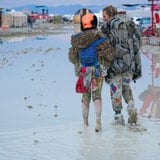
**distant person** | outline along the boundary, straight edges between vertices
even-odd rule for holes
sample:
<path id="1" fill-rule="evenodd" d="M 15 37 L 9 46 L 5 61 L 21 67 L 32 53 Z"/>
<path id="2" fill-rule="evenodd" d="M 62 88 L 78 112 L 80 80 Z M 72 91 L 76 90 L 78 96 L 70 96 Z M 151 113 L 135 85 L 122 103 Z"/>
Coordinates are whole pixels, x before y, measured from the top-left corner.
<path id="1" fill-rule="evenodd" d="M 105 74 L 106 76 L 107 69 L 110 65 L 110 63 L 115 57 L 115 51 L 113 47 L 108 43 L 108 41 L 100 31 L 98 31 L 97 26 L 97 18 L 94 14 L 88 13 L 81 17 L 80 28 L 81 28 L 81 32 L 73 35 L 71 37 L 71 47 L 69 51 L 69 59 L 72 64 L 74 64 L 75 72 L 75 73 L 78 78 L 78 80 L 76 84 L 76 92 L 82 94 L 82 113 L 84 126 L 87 127 L 89 124 L 88 120 L 89 116 L 90 102 L 92 97 L 95 106 L 96 122 L 95 131 L 98 132 L 102 129 L 101 123 L 102 103 L 101 91 L 102 93 L 102 87 L 104 79 Z"/>
<path id="2" fill-rule="evenodd" d="M 160 36 L 160 15 L 157 11 L 155 14 L 155 34 L 156 36 Z"/>
<path id="3" fill-rule="evenodd" d="M 160 15 L 157 13 L 155 13 L 155 23 L 159 24 L 160 22 Z"/>
<path id="4" fill-rule="evenodd" d="M 33 26 L 33 20 L 31 16 L 28 16 L 27 19 L 28 27 L 32 28 Z"/>
<path id="5" fill-rule="evenodd" d="M 116 122 L 125 125 L 124 116 L 123 118 L 122 111 L 123 107 L 122 102 L 122 96 L 127 104 L 128 118 L 128 123 L 133 124 L 137 124 L 138 119 L 137 114 L 137 109 L 136 109 L 132 91 L 130 84 L 131 83 L 133 79 L 134 81 L 141 77 L 141 58 L 139 52 L 139 50 L 141 46 L 141 37 L 136 26 L 133 21 L 127 19 L 126 15 L 118 15 L 118 11 L 117 10 L 114 6 L 110 5 L 103 9 L 103 15 L 104 23 L 102 27 L 101 28 L 102 32 L 108 37 L 109 37 L 110 43 L 115 47 L 117 55 L 116 59 L 112 62 L 107 75 L 105 78 L 106 82 L 109 83 L 110 87 L 111 98 L 113 109 L 115 113 L 114 118 Z"/>

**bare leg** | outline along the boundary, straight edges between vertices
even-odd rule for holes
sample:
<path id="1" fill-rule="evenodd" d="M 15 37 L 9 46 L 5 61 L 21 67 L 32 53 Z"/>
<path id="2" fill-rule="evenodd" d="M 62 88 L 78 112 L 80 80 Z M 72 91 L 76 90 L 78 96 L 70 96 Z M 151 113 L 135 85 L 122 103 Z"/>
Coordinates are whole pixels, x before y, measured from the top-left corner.
<path id="1" fill-rule="evenodd" d="M 89 111 L 89 102 L 83 102 L 82 105 L 82 113 L 84 125 L 86 127 L 90 124 L 88 123 Z"/>
<path id="2" fill-rule="evenodd" d="M 94 101 L 95 106 L 96 120 L 96 124 L 95 131 L 98 132 L 101 130 L 101 120 L 102 106 L 102 100 L 100 99 L 98 99 Z"/>

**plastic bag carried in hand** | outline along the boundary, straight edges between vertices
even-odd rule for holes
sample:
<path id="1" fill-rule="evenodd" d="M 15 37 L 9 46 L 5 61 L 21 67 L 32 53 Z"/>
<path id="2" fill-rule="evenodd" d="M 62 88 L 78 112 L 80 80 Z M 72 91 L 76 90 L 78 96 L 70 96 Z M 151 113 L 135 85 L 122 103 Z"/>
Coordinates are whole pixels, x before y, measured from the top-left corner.
<path id="1" fill-rule="evenodd" d="M 76 93 L 86 93 L 90 92 L 90 85 L 89 87 L 85 87 L 83 78 L 85 78 L 81 75 L 79 75 L 79 76 L 76 83 L 75 89 Z"/>
<path id="2" fill-rule="evenodd" d="M 91 72 L 92 68 L 90 67 L 84 67 L 82 68 L 81 68 L 79 76 L 76 83 L 75 89 L 77 93 L 88 93 L 92 91 L 96 91 L 98 88 L 97 84 L 96 79 L 92 77 L 92 70 Z"/>
<path id="3" fill-rule="evenodd" d="M 90 86 L 91 82 L 91 77 L 87 67 L 82 67 L 84 68 L 81 68 L 79 76 L 76 83 L 75 90 L 77 93 L 86 93 L 90 92 L 91 88 L 91 84 Z"/>

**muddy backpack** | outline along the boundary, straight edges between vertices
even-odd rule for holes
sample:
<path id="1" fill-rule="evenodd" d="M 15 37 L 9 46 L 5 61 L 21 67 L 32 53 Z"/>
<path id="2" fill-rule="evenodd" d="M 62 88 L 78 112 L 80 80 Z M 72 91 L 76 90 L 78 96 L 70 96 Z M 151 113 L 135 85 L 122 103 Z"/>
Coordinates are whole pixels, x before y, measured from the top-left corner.
<path id="1" fill-rule="evenodd" d="M 139 31 L 134 22 L 126 17 L 119 17 L 121 18 L 116 18 L 111 22 L 110 27 L 112 34 L 116 40 L 116 42 L 120 44 L 122 48 L 127 48 L 132 52 L 135 54 L 137 54 L 138 53 L 140 48 L 142 44 L 141 36 Z"/>
<path id="2" fill-rule="evenodd" d="M 117 54 L 118 55 L 120 59 L 119 60 L 124 59 L 122 60 L 123 64 L 125 61 L 125 65 L 124 63 L 123 66 L 124 71 L 129 69 L 126 68 L 130 68 L 133 73 L 133 78 L 134 80 L 139 78 L 140 76 L 141 78 L 141 59 L 139 51 L 142 44 L 141 36 L 134 22 L 128 19 L 126 18 L 128 17 L 118 17 L 120 18 L 116 18 L 111 22 L 110 26 L 110 30 L 112 35 L 116 42 L 116 46 Z"/>

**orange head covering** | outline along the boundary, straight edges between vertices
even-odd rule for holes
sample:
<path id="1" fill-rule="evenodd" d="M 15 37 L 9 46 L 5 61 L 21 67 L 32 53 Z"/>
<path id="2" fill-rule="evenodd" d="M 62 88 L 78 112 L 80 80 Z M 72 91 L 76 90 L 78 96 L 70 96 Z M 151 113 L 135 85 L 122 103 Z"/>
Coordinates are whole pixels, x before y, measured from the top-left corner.
<path id="1" fill-rule="evenodd" d="M 93 27 L 92 22 L 94 19 L 94 14 L 88 13 L 89 14 L 84 14 L 86 15 L 82 16 L 82 20 L 81 21 L 83 29 L 92 28 Z"/>

